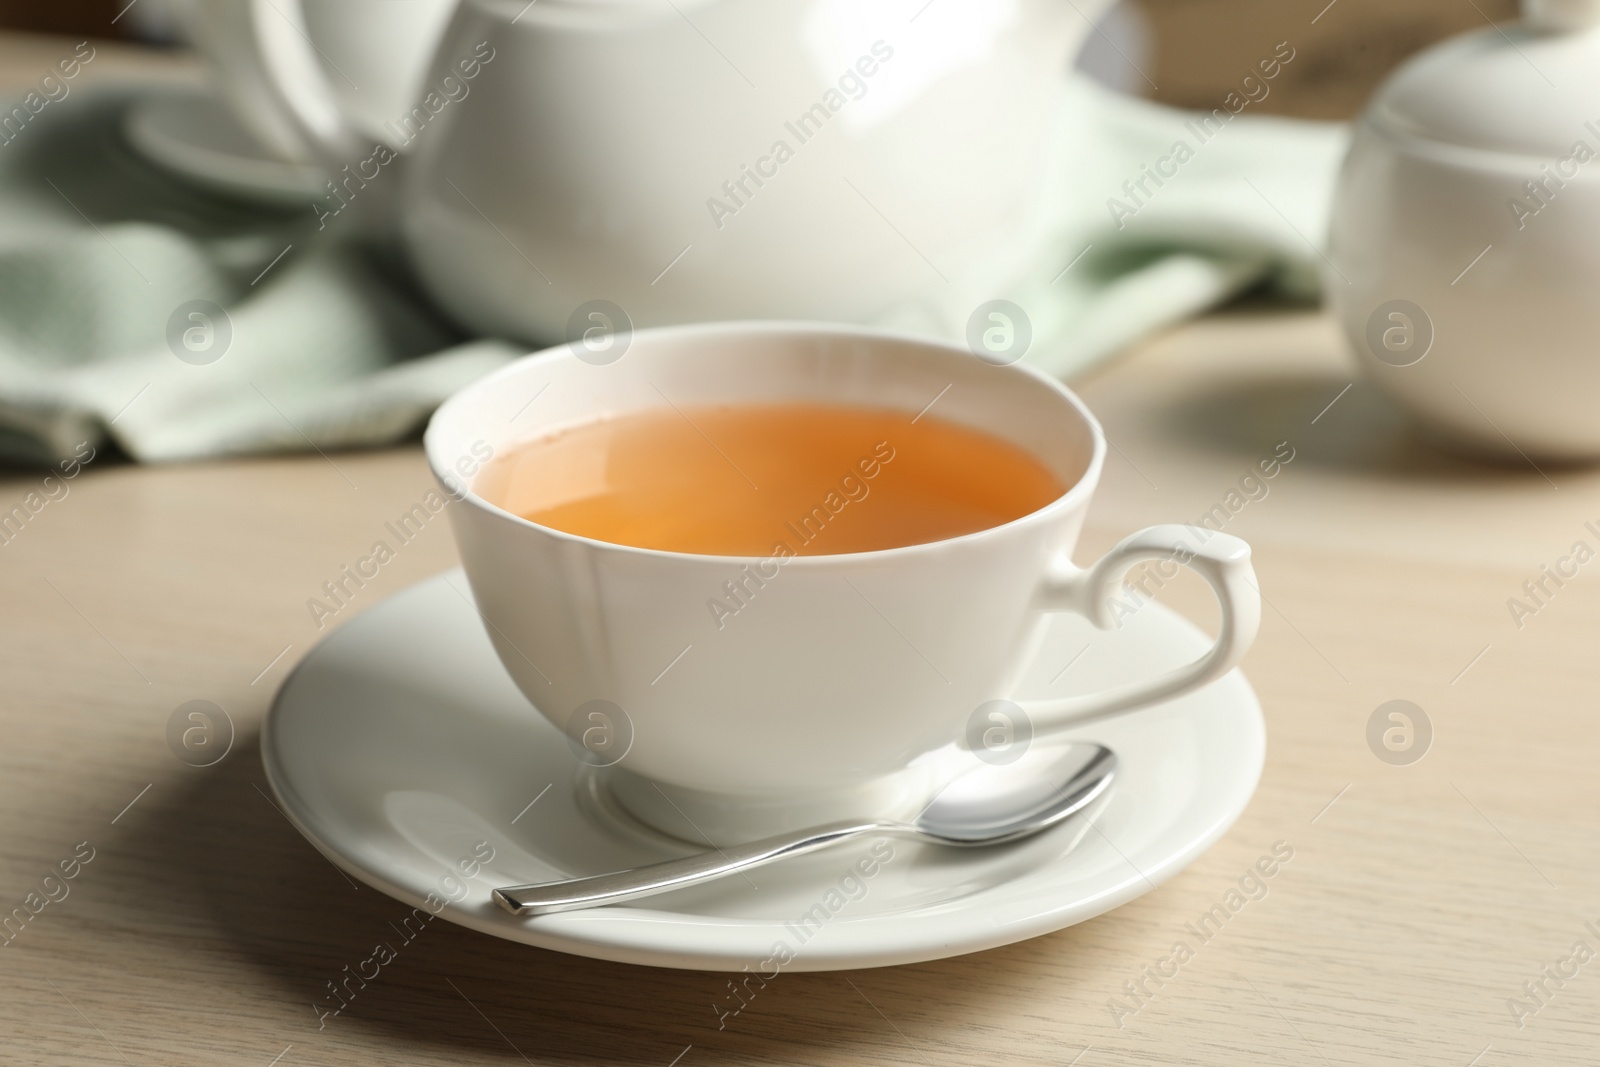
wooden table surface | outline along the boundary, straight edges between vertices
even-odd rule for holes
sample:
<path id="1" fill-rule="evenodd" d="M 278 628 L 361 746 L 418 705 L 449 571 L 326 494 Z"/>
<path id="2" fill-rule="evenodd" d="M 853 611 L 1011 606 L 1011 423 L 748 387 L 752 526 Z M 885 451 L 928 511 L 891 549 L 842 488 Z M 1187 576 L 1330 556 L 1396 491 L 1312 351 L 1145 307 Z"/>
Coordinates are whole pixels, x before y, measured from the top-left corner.
<path id="1" fill-rule="evenodd" d="M 1332 325 L 1323 315 L 1244 312 L 1209 318 L 1150 343 L 1080 385 L 1116 445 L 1080 551 L 1087 560 L 1139 524 L 1187 520 L 1243 500 L 1226 528 L 1252 541 L 1268 609 L 1245 669 L 1264 702 L 1270 743 L 1260 792 L 1233 830 L 1185 873 L 1116 912 L 1056 934 L 969 957 L 848 974 L 786 974 L 720 1033 L 710 1005 L 725 993 L 724 977 L 602 963 L 528 948 L 438 923 L 322 1030 L 312 1002 L 407 909 L 346 879 L 297 834 L 266 797 L 256 734 L 274 690 L 319 636 L 305 601 L 430 485 L 418 448 L 153 468 L 94 463 L 0 551 L 0 915 L 40 907 L 0 949 L 0 1061 L 57 1065 L 634 1064 L 1072 1064 L 1593 1064 L 1600 1042 L 1600 863 L 1596 863 L 1600 580 L 1582 571 L 1517 623 L 1506 603 L 1581 540 L 1600 548 L 1600 472 L 1470 465 L 1432 449 L 1353 372 Z M 1168 980 L 1145 977 L 1278 841 L 1294 853 L 1254 899 Z M 205 769 L 180 762 L 165 736 L 174 708 L 196 698 L 221 704 L 238 730 L 228 757 Z M 1367 737 L 1374 709 L 1396 698 L 1421 706 L 1433 730 L 1426 757 L 1402 766 L 1381 759 Z M 447 528 L 431 525 L 360 593 L 366 606 L 456 562 Z M 30 82 L 27 65 L 60 43 L 0 41 L 1 82 Z M 1295 456 L 1255 499 L 1229 492 L 1284 441 Z M 39 474 L 13 470 L 0 478 L 0 511 L 39 486 Z M 1172 586 L 1169 601 L 1204 617 L 1206 597 L 1197 583 Z M 127 56 L 101 69 L 150 66 Z"/>

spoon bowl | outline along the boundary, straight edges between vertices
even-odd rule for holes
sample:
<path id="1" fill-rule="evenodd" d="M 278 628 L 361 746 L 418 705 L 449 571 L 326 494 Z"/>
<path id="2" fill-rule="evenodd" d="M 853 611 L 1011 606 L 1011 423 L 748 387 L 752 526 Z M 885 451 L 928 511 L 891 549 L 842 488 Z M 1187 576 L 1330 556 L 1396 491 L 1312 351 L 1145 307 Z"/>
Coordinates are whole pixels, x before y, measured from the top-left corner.
<path id="1" fill-rule="evenodd" d="M 918 836 L 943 844 L 968 847 L 998 844 L 1037 834 L 1080 812 L 1110 787 L 1118 759 L 1110 749 L 1094 743 L 1036 745 L 1017 762 L 1001 765 L 983 763 L 957 776 L 944 786 L 907 827 Z"/>

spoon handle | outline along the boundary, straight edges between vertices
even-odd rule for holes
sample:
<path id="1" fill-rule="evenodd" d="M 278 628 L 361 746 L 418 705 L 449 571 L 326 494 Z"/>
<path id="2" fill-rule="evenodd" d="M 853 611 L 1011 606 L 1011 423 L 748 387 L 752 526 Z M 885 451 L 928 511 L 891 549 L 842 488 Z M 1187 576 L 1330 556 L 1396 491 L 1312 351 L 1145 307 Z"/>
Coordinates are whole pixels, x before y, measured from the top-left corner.
<path id="1" fill-rule="evenodd" d="M 515 915 L 539 915 L 625 902 L 700 883 L 837 844 L 873 832 L 895 832 L 900 828 L 877 822 L 842 821 L 614 873 L 561 881 L 508 887 L 492 891 L 495 902 Z"/>

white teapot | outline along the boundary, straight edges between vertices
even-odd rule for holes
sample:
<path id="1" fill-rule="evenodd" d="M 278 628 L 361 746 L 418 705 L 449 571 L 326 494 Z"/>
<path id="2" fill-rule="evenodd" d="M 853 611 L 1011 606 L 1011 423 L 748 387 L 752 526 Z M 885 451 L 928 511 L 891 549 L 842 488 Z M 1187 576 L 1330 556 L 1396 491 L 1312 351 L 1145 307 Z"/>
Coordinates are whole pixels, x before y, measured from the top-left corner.
<path id="1" fill-rule="evenodd" d="M 1376 381 L 1437 433 L 1471 448 L 1509 456 L 1575 459 L 1600 456 L 1600 94 L 1600 0 L 1527 0 L 1523 24 L 1483 30 L 1442 44 L 1410 60 L 1380 89 L 1357 127 L 1333 212 L 1326 288 L 1358 357 Z"/>
<path id="2" fill-rule="evenodd" d="M 940 292 L 972 261 L 1027 251 L 1027 221 L 1046 196 L 1043 164 L 1073 58 L 1107 0 L 461 0 L 442 35 L 416 105 L 379 124 L 350 112 L 306 34 L 260 31 L 300 11 L 300 0 L 213 0 L 246 12 L 233 20 L 276 110 L 316 147 L 337 184 L 314 210 L 325 229 L 374 211 L 398 224 L 415 271 L 444 308 L 472 329 L 539 343 L 570 334 L 569 322 L 586 327 L 595 306 L 636 326 L 724 318 L 872 319 L 884 309 Z"/>

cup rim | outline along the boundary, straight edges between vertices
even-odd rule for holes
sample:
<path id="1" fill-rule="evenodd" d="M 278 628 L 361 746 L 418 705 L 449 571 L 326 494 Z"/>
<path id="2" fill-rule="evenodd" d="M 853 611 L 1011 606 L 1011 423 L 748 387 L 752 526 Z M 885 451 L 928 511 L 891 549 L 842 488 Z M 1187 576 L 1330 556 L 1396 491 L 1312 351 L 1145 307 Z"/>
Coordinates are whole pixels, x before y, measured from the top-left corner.
<path id="1" fill-rule="evenodd" d="M 569 343 L 563 343 L 526 354 L 457 390 L 436 409 L 423 436 L 424 454 L 435 480 L 455 502 L 471 505 L 495 518 L 512 522 L 563 542 L 584 545 L 591 549 L 655 558 L 741 566 L 774 558 L 770 555 L 734 555 L 655 549 L 606 541 L 539 524 L 491 503 L 449 470 L 449 464 L 441 455 L 440 422 L 453 408 L 466 403 L 501 380 L 519 374 L 534 360 L 578 360 Z M 1082 399 L 1058 379 L 1032 366 L 1015 363 L 992 367 L 997 373 L 1022 374 L 1062 398 L 1090 430 L 1091 455 L 1083 473 L 1066 491 L 1042 507 L 1007 522 L 953 537 L 861 552 L 786 556 L 781 563 L 785 568 L 798 564 L 807 569 L 847 561 L 870 561 L 992 539 L 1013 528 L 1046 521 L 1060 513 L 1086 504 L 1098 485 L 1108 447 L 1104 430 Z M 734 320 L 642 328 L 630 332 L 630 348 L 642 342 L 689 336 L 718 337 L 743 334 L 758 338 L 793 336 L 899 342 L 979 359 L 968 349 L 939 338 L 902 331 L 838 323 L 774 320 Z"/>

